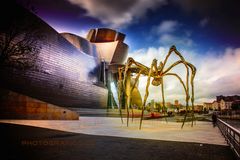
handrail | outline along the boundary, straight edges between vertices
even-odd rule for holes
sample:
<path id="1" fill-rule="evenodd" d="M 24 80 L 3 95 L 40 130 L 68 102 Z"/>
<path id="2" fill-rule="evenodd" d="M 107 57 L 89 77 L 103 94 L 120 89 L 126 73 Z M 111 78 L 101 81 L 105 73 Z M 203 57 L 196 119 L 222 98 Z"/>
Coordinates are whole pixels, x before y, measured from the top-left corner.
<path id="1" fill-rule="evenodd" d="M 240 131 L 236 129 L 227 123 L 218 118 L 217 121 L 218 126 L 221 132 L 225 138 L 230 147 L 231 147 L 237 156 L 238 159 L 240 160 Z"/>
<path id="2" fill-rule="evenodd" d="M 217 119 L 222 123 L 226 125 L 226 126 L 230 128 L 235 132 L 239 134 L 240 134 L 240 131 L 233 127 L 227 123 L 220 119 Z"/>

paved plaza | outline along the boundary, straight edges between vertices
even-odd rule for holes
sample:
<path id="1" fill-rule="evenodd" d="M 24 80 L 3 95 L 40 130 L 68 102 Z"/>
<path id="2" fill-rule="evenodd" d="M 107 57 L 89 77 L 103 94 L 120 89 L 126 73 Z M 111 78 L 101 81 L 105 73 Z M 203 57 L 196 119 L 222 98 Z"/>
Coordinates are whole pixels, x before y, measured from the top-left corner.
<path id="1" fill-rule="evenodd" d="M 217 127 L 214 128 L 210 122 L 197 122 L 192 128 L 190 123 L 186 123 L 183 129 L 181 129 L 181 123 L 161 121 L 159 120 L 144 120 L 142 130 L 138 130 L 139 124 L 139 119 L 135 119 L 129 123 L 129 127 L 126 126 L 126 119 L 124 119 L 125 124 L 122 124 L 120 118 L 100 117 L 82 117 L 78 120 L 73 121 L 59 120 L 0 120 L 0 129 L 2 133 L 0 138 L 1 144 L 1 148 L 0 153 L 3 160 L 17 160 L 21 159 L 30 160 L 51 160 L 55 159 L 62 160 L 133 160 L 195 160 L 234 160 L 235 158 L 232 151 L 225 141 Z"/>
<path id="2" fill-rule="evenodd" d="M 126 124 L 126 120 L 124 117 L 124 122 L 122 125 L 120 118 L 104 117 L 80 117 L 79 121 L 75 120 L 74 121 L 58 120 L 0 120 L 1 123 L 9 123 L 25 125 L 45 128 L 76 133 L 82 133 L 92 135 L 99 135 L 119 137 L 139 138 L 144 139 L 164 140 L 169 141 L 192 142 L 201 143 L 223 145 L 227 145 L 224 138 L 221 134 L 220 130 L 216 127 L 214 128 L 211 122 L 197 121 L 192 128 L 191 126 L 191 122 L 186 122 L 182 130 L 181 127 L 182 123 L 172 122 L 167 122 L 163 119 L 159 120 L 144 120 L 141 131 L 139 128 L 139 119 L 130 120 L 128 128 Z"/>

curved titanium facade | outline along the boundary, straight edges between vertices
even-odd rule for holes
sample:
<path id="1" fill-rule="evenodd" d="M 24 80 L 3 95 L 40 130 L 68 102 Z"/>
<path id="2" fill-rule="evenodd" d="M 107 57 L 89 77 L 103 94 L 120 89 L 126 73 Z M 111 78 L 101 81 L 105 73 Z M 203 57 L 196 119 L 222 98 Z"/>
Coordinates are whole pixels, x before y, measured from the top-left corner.
<path id="1" fill-rule="evenodd" d="M 81 51 L 81 52 L 94 57 L 99 58 L 99 55 L 97 53 L 96 46 L 92 44 L 86 39 L 79 36 L 75 35 L 71 33 L 61 33 L 62 36 L 66 39 L 74 46 Z"/>
<path id="2" fill-rule="evenodd" d="M 98 28 L 96 29 L 91 29 L 88 33 L 87 38 L 91 43 L 95 44 L 98 52 L 101 59 L 102 60 L 106 61 L 109 64 L 122 64 L 124 63 L 127 56 L 128 50 L 128 45 L 123 42 L 125 38 L 125 35 L 122 33 L 106 28 Z"/>
<path id="3" fill-rule="evenodd" d="M 39 44 L 40 48 L 38 56 L 33 67 L 23 69 L 11 66 L 11 65 L 1 65 L 0 70 L 1 78 L 0 83 L 2 87 L 48 102 L 54 104 L 62 106 L 95 108 L 106 107 L 108 91 L 102 84 L 99 80 L 99 69 L 100 62 L 94 50 L 94 47 L 86 41 L 87 47 L 82 47 L 78 48 L 71 44 L 68 40 L 57 32 L 47 24 L 33 14 L 22 8 L 16 7 L 15 6 L 14 11 L 15 16 L 11 16 L 10 19 L 5 17 L 6 15 L 1 14 L 1 19 L 6 20 L 1 23 L 6 25 L 5 27 L 1 27 L 0 38 L 2 46 L 3 40 L 7 34 L 6 29 L 11 27 L 9 22 L 18 22 L 19 24 L 12 23 L 15 25 L 25 25 L 23 20 L 23 24 L 15 19 L 29 19 L 27 20 L 32 23 L 37 21 L 39 25 L 36 29 L 40 30 L 43 35 L 41 40 L 39 40 Z M 16 43 L 19 37 L 16 37 L 13 42 Z M 86 46 L 84 43 L 82 46 Z M 30 27 L 29 31 L 31 31 Z"/>

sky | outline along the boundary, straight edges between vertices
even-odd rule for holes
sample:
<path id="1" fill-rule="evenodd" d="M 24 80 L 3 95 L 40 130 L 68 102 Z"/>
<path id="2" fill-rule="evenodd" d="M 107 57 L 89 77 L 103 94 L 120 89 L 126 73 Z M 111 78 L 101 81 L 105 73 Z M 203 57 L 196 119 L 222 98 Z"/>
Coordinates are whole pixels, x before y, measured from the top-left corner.
<path id="1" fill-rule="evenodd" d="M 240 94 L 240 19 L 240 12 L 238 8 L 239 4 L 238 0 L 213 0 L 209 1 L 195 0 L 92 0 L 56 0 L 52 1 L 46 0 L 18 0 L 21 4 L 25 6 L 29 4 L 35 9 L 38 16 L 59 32 L 69 32 L 84 37 L 91 28 L 97 28 L 104 27 L 111 28 L 126 34 L 126 38 L 125 43 L 129 44 L 129 52 L 128 56 L 149 67 L 155 57 L 159 62 L 164 60 L 169 49 L 173 44 L 182 53 L 186 60 L 196 66 L 197 72 L 195 79 L 195 102 L 198 104 L 215 100 L 217 95 L 233 95 Z M 178 80 L 172 78 L 164 78 L 166 95 L 166 100 L 172 102 L 177 99 L 184 104 L 185 94 Z M 161 101 L 161 96 L 160 87 L 156 87 L 150 86 L 149 100 Z M 143 98 L 145 91 L 146 78 L 141 77 L 139 88 Z M 184 79 L 186 72 L 183 66 L 179 66 L 173 70 Z M 178 60 L 178 57 L 173 54 L 170 58 L 168 65 Z"/>

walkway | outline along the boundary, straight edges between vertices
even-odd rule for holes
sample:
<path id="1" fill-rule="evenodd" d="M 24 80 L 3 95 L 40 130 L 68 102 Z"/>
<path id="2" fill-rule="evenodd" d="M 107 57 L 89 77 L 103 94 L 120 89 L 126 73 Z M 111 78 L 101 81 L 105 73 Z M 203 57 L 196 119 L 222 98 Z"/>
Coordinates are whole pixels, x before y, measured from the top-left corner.
<path id="1" fill-rule="evenodd" d="M 181 123 L 169 122 L 154 120 L 144 120 L 142 130 L 138 130 L 139 120 L 135 119 L 127 128 L 125 123 L 122 125 L 119 118 L 97 117 L 81 117 L 79 121 L 27 120 L 0 120 L 0 128 L 1 134 L 0 138 L 1 144 L 1 148 L 0 152 L 2 160 L 17 160 L 21 159 L 28 160 L 51 160 L 55 159 L 60 160 L 133 160 L 207 160 L 235 160 L 234 154 L 226 144 L 217 127 L 213 128 L 211 123 L 207 122 L 199 122 L 192 128 L 188 122 L 181 130 Z"/>
<path id="2" fill-rule="evenodd" d="M 227 145 L 221 133 L 217 127 L 214 128 L 210 122 L 206 122 L 198 121 L 197 124 L 192 127 L 190 122 L 186 123 L 182 130 L 181 127 L 182 123 L 170 122 L 166 123 L 166 121 L 154 120 L 144 120 L 143 123 L 142 130 L 138 130 L 139 124 L 139 119 L 135 119 L 129 123 L 129 127 L 126 126 L 126 119 L 124 119 L 125 123 L 121 124 L 120 118 L 106 117 L 81 117 L 79 121 L 53 120 L 0 120 L 0 123 L 9 123 L 25 125 L 45 128 L 76 133 L 81 133 L 93 135 L 99 135 L 119 137 L 139 138 L 144 139 L 164 140 L 168 141 L 191 142 L 222 145 Z"/>

